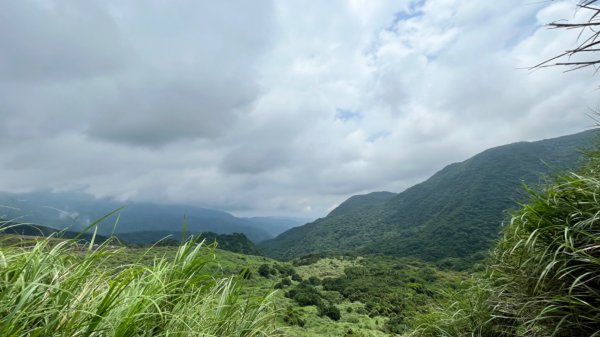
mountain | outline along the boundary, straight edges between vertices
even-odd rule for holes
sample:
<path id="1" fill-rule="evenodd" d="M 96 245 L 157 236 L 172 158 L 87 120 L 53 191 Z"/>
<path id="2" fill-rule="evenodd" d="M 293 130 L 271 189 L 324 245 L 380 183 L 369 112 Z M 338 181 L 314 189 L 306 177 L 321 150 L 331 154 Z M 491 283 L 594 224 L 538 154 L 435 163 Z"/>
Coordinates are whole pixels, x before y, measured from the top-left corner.
<path id="1" fill-rule="evenodd" d="M 95 243 L 102 243 L 109 239 L 108 237 L 101 235 L 94 236 L 93 233 L 82 233 L 70 231 L 60 231 L 54 228 L 39 225 L 25 224 L 7 221 L 0 219 L 0 239 L 4 235 L 36 236 L 40 236 L 47 237 L 51 236 L 64 239 L 73 239 L 77 237 L 78 241 L 89 242 L 93 239 Z"/>
<path id="2" fill-rule="evenodd" d="M 264 222 L 236 217 L 226 212 L 187 205 L 163 205 L 148 203 L 122 203 L 107 199 L 97 199 L 90 195 L 83 193 L 54 193 L 46 191 L 19 194 L 0 192 L 0 217 L 7 219 L 13 219 L 22 223 L 28 223 L 39 224 L 61 230 L 66 228 L 76 232 L 85 229 L 89 224 L 114 211 L 120 209 L 117 213 L 99 224 L 99 234 L 124 233 L 146 231 L 174 231 L 183 230 L 185 219 L 186 232 L 211 232 L 219 234 L 242 233 L 254 242 L 259 242 L 275 236 L 268 233 L 273 231 L 275 219 L 265 220 L 265 229 L 262 228 Z M 282 226 L 288 226 L 290 222 L 282 220 Z"/>
<path id="3" fill-rule="evenodd" d="M 517 206 L 517 202 L 525 197 L 523 182 L 534 187 L 544 182 L 544 177 L 553 172 L 575 167 L 581 159 L 580 149 L 591 145 L 598 135 L 595 129 L 577 134 L 534 142 L 521 142 L 489 149 L 465 161 L 447 166 L 427 180 L 400 193 L 378 192 L 351 197 L 325 217 L 303 226 L 294 228 L 260 244 L 259 248 L 265 255 L 280 259 L 290 259 L 308 254 L 323 253 L 351 253 L 366 254 L 371 253 L 395 256 L 410 256 L 442 263 L 450 263 L 457 258 L 463 259 L 488 249 L 496 238 L 503 221 L 507 218 L 507 210 Z"/>

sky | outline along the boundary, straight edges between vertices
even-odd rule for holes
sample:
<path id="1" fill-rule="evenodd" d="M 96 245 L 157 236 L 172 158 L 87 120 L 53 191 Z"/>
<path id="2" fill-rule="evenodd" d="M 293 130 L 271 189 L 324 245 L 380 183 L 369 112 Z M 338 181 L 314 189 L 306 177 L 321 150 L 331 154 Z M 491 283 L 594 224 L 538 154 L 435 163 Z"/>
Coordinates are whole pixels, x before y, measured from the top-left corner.
<path id="1" fill-rule="evenodd" d="M 577 18 L 574 1 L 505 0 L 492 2 L 480 0 L 276 0 L 234 1 L 160 0 L 0 0 L 0 190 L 14 192 L 42 190 L 83 192 L 115 200 L 190 204 L 224 210 L 239 215 L 287 215 L 314 218 L 323 216 L 351 195 L 383 190 L 399 192 L 423 180 L 450 163 L 462 161 L 487 148 L 518 141 L 544 139 L 583 131 L 595 124 L 588 114 L 598 107 L 598 78 L 591 69 L 565 73 L 562 68 L 526 69 L 575 45 L 578 32 L 549 30 L 544 25 L 556 20 Z"/>

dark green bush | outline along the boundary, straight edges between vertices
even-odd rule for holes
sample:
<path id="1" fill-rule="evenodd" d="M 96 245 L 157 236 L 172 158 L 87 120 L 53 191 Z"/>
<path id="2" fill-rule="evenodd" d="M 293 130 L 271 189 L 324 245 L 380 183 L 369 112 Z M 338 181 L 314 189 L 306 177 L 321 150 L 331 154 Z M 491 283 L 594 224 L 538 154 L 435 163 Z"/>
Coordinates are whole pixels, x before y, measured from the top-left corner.
<path id="1" fill-rule="evenodd" d="M 266 264 L 261 264 L 259 267 L 258 272 L 260 276 L 265 277 L 269 277 L 271 273 L 271 268 Z"/>
<path id="2" fill-rule="evenodd" d="M 334 305 L 328 305 L 322 304 L 318 306 L 318 312 L 319 316 L 326 316 L 335 321 L 339 321 L 341 318 L 341 314 L 339 308 L 338 308 Z"/>
<path id="3" fill-rule="evenodd" d="M 322 296 L 320 292 L 316 288 L 305 283 L 301 283 L 286 293 L 285 296 L 292 299 L 296 302 L 301 306 L 320 305 L 322 302 Z"/>

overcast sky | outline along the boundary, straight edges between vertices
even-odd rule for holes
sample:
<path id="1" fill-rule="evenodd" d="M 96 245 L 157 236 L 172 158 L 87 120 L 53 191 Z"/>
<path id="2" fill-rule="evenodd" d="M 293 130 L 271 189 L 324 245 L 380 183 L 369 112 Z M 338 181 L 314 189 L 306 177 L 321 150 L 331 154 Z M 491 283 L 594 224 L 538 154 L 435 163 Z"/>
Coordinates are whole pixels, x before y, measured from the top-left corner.
<path id="1" fill-rule="evenodd" d="M 500 1 L 468 0 L 229 1 L 165 0 L 0 0 L 0 190 L 22 192 L 40 189 L 87 191 L 97 196 L 126 200 L 192 204 L 226 210 L 239 215 L 276 215 L 321 216 L 351 195 L 379 190 L 400 191 L 423 180 L 449 163 L 464 160 L 487 148 L 521 140 L 538 140 L 587 130 L 593 123 L 586 114 L 597 107 L 599 77 L 588 71 L 565 73 L 559 67 L 532 72 L 523 69 L 574 45 L 577 32 L 551 31 L 542 26 L 552 21 L 574 18 L 574 1 L 504 0 Z"/>

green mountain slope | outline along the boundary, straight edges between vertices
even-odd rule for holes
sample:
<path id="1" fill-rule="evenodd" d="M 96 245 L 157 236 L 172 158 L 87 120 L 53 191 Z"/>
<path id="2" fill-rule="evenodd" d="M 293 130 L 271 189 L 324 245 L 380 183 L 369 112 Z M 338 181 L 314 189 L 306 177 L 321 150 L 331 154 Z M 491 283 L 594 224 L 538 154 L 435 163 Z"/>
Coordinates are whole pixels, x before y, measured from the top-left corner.
<path id="1" fill-rule="evenodd" d="M 515 207 L 524 194 L 522 183 L 534 186 L 541 182 L 546 174 L 576 166 L 581 157 L 578 150 L 591 144 L 595 138 L 595 130 L 572 135 L 535 142 L 521 142 L 489 149 L 463 162 L 449 165 L 424 182 L 416 185 L 398 194 L 379 192 L 352 197 L 335 209 L 329 215 L 314 222 L 285 232 L 274 239 L 263 242 L 259 247 L 267 256 L 282 259 L 288 259 L 313 253 L 379 253 L 395 256 L 412 256 L 431 261 L 438 261 L 448 258 L 464 258 L 490 247 L 495 239 L 508 209 Z"/>

